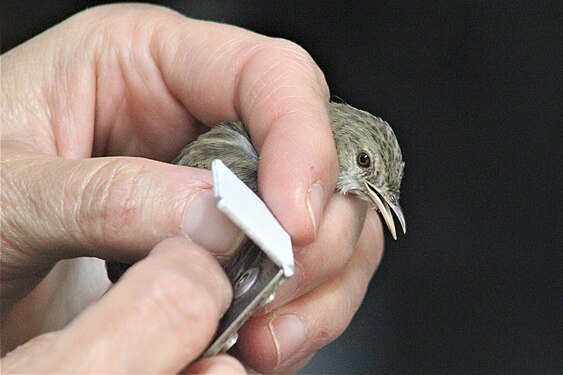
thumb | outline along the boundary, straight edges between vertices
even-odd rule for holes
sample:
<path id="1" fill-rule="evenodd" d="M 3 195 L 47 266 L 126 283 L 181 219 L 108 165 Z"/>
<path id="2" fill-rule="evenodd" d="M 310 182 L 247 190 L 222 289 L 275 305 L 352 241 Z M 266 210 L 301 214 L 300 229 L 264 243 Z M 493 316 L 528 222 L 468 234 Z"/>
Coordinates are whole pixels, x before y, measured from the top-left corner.
<path id="1" fill-rule="evenodd" d="M 242 234 L 215 206 L 212 190 L 212 180 L 210 171 L 172 165 L 141 158 L 117 157 L 71 160 L 13 150 L 6 146 L 3 151 L 2 172 L 2 241 L 7 247 L 3 251 L 2 269 L 10 271 L 35 265 L 42 268 L 61 259 L 82 256 L 93 256 L 109 260 L 132 262 L 145 256 L 158 241 L 171 236 L 185 236 L 216 254 L 226 257 Z"/>
<path id="2" fill-rule="evenodd" d="M 59 331 L 38 337 L 17 348 L 2 359 L 3 373 L 177 373 L 188 363 L 194 361 L 203 351 L 214 334 L 219 318 L 226 310 L 232 295 L 228 279 L 217 262 L 204 249 L 184 239 L 173 238 L 159 243 L 144 260 L 136 264 L 119 283 Z M 231 374 L 242 371 L 242 367 L 236 360 L 223 358 L 220 362 L 201 364 L 195 369 L 210 374 L 215 367 Z"/>

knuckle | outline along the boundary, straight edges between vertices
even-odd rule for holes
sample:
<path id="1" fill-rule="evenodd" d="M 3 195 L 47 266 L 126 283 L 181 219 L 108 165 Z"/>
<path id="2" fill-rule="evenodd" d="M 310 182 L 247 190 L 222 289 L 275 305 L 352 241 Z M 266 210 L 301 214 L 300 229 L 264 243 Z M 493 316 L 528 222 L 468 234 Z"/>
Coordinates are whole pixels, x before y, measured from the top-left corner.
<path id="1" fill-rule="evenodd" d="M 135 171 L 127 166 L 119 165 L 110 169 L 110 178 L 106 184 L 98 185 L 99 190 L 102 200 L 101 199 L 103 213 L 102 218 L 102 223 L 106 223 L 107 227 L 104 229 L 121 229 L 134 215 L 132 214 L 142 206 L 138 203 L 139 189 L 143 184 L 143 173 L 140 171 Z"/>
<path id="2" fill-rule="evenodd" d="M 78 203 L 76 210 L 76 221 L 82 233 L 85 233 L 87 238 L 107 242 L 111 241 L 127 226 L 131 225 L 135 218 L 139 216 L 143 205 L 141 201 L 147 198 L 150 187 L 147 176 L 147 170 L 143 168 L 134 168 L 130 165 L 123 163 L 116 158 L 108 161 L 90 172 L 83 181 L 79 192 Z"/>
<path id="3" fill-rule="evenodd" d="M 306 50 L 302 47 L 294 42 L 286 39 L 280 38 L 271 39 L 266 48 L 266 52 L 273 53 L 278 52 L 285 56 L 287 56 L 296 61 L 301 61 L 306 64 L 315 65 L 314 61 Z"/>
<path id="4" fill-rule="evenodd" d="M 343 215 L 339 215 L 342 217 L 335 218 L 334 222 L 331 217 L 326 224 L 326 243 L 335 246 L 339 249 L 339 267 L 343 267 L 350 260 L 359 237 L 359 232 L 356 228 L 361 227 L 361 224 L 357 223 L 358 219 L 357 216 L 351 216 L 347 217 Z M 344 223 L 349 223 L 349 225 L 345 225 Z M 332 256 L 334 252 L 330 252 Z M 342 219 L 349 219 L 345 221 Z"/>
<path id="5" fill-rule="evenodd" d="M 268 61 L 269 65 L 272 69 L 265 71 L 266 75 L 269 72 L 278 72 L 277 68 L 284 70 L 289 74 L 297 74 L 302 78 L 306 78 L 316 82 L 317 65 L 311 56 L 304 48 L 293 42 L 283 39 L 273 39 L 262 47 L 257 54 L 259 58 Z"/>
<path id="6" fill-rule="evenodd" d="M 255 94 L 251 97 L 267 96 L 265 98 L 278 96 L 287 97 L 292 97 L 296 79 L 303 88 L 311 89 L 319 95 L 325 97 L 328 91 L 324 77 L 316 63 L 307 51 L 295 43 L 284 39 L 268 38 L 258 45 L 248 59 L 246 66 L 249 74 L 245 75 L 249 79 L 244 81 L 242 87 Z M 272 86 L 277 87 L 272 93 Z"/>
<path id="7" fill-rule="evenodd" d="M 339 288 L 338 295 L 339 306 L 333 310 L 329 309 L 325 310 L 325 314 L 323 316 L 318 322 L 316 327 L 313 341 L 317 343 L 314 347 L 318 349 L 337 339 L 341 335 L 342 335 L 352 320 L 352 313 L 350 307 L 350 296 L 341 288 Z M 336 311 L 340 312 L 337 314 L 334 312 Z"/>
<path id="8" fill-rule="evenodd" d="M 338 304 L 332 309 L 326 309 L 324 314 L 318 317 L 314 331 L 314 348 L 318 349 L 333 341 L 343 334 L 349 325 L 355 313 L 358 309 L 365 293 L 367 286 L 347 283 L 340 280 L 334 288 L 333 294 L 331 298 L 332 303 Z M 334 311 L 340 311 L 340 314 L 334 314 Z"/>
<path id="9" fill-rule="evenodd" d="M 367 216 L 361 236 L 351 260 L 347 263 L 345 272 L 328 284 L 329 295 L 329 303 L 334 305 L 332 309 L 326 309 L 326 313 L 318 317 L 315 323 L 315 337 L 316 347 L 319 348 L 331 342 L 341 335 L 348 327 L 354 315 L 359 308 L 366 294 L 370 279 L 381 258 L 383 249 L 383 236 L 381 224 L 377 215 L 374 213 Z M 340 314 L 330 313 L 339 310 Z"/>
<path id="10" fill-rule="evenodd" d="M 280 51 L 282 56 L 291 67 L 306 74 L 311 80 L 313 84 L 311 87 L 316 88 L 321 96 L 328 98 L 329 96 L 329 89 L 323 73 L 319 66 L 308 52 L 301 46 L 291 41 L 284 39 L 275 39 L 272 48 Z"/>

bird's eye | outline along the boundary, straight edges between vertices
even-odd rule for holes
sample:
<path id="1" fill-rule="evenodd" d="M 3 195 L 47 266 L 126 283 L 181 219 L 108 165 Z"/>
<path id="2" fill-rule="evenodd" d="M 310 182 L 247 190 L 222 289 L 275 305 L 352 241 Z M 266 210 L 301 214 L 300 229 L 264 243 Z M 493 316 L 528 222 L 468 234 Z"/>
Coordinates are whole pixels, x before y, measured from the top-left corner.
<path id="1" fill-rule="evenodd" d="M 357 157 L 357 163 L 360 167 L 365 168 L 366 168 L 370 167 L 371 163 L 371 161 L 369 155 L 365 152 L 360 152 Z"/>

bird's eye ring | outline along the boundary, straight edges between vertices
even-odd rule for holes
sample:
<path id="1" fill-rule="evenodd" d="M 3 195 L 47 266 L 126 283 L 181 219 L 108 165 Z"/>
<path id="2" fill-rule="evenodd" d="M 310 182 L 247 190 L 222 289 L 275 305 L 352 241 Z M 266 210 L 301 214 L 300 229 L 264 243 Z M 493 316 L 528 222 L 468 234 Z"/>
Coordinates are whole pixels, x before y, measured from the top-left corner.
<path id="1" fill-rule="evenodd" d="M 365 152 L 360 152 L 357 157 L 357 163 L 360 167 L 365 168 L 366 168 L 370 167 L 371 163 L 370 156 Z"/>

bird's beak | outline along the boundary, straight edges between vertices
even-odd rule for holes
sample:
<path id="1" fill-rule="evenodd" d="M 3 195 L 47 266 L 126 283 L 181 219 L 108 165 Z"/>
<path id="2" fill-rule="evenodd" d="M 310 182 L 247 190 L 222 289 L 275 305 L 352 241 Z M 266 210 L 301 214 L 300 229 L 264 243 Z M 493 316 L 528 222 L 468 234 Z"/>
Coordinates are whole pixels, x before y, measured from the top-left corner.
<path id="1" fill-rule="evenodd" d="M 380 192 L 375 186 L 370 183 L 366 181 L 365 184 L 367 190 L 372 200 L 380 212 L 383 217 L 386 224 L 391 233 L 392 237 L 396 240 L 396 231 L 394 222 L 392 212 L 393 211 L 397 217 L 401 225 L 404 234 L 406 234 L 406 222 L 401 208 L 398 201 L 390 199 L 385 195 Z"/>

